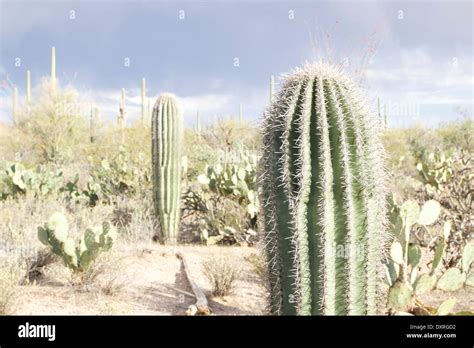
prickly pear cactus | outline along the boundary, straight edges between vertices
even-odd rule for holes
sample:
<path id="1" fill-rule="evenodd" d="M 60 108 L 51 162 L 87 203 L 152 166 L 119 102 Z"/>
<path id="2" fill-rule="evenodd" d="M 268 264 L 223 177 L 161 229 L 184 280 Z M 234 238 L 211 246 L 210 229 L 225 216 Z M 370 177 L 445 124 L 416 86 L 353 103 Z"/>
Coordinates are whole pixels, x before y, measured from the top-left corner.
<path id="1" fill-rule="evenodd" d="M 110 250 L 116 238 L 116 231 L 110 224 L 106 222 L 101 226 L 87 229 L 78 246 L 75 245 L 74 239 L 68 236 L 69 225 L 65 216 L 58 212 L 52 215 L 47 223 L 43 226 L 38 228 L 38 237 L 41 243 L 51 248 L 52 252 L 61 257 L 65 265 L 76 273 L 85 272 L 97 258 L 101 252 Z"/>
<path id="2" fill-rule="evenodd" d="M 170 244 L 176 244 L 178 239 L 180 212 L 181 184 L 181 172 L 182 168 L 181 164 L 182 152 L 183 131 L 182 118 L 176 99 L 172 94 L 163 94 L 158 99 L 153 109 L 152 122 L 152 141 L 153 179 L 155 209 L 157 213 L 160 222 L 163 242 Z"/>
<path id="3" fill-rule="evenodd" d="M 281 90 L 274 98 L 264 117 L 264 146 L 260 178 L 263 233 L 269 267 L 270 304 L 273 314 L 294 315 L 350 315 L 376 314 L 379 280 L 385 241 L 385 225 L 383 151 L 377 136 L 377 119 L 364 107 L 355 85 L 334 68 L 318 63 L 297 70 L 286 77 Z"/>

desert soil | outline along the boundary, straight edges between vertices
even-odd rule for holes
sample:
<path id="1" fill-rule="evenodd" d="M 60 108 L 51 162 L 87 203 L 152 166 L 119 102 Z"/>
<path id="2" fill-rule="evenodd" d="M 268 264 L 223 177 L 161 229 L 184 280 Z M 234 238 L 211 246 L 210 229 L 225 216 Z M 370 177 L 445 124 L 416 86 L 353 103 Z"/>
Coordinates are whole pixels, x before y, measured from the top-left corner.
<path id="1" fill-rule="evenodd" d="M 213 315 L 265 315 L 265 290 L 259 277 L 255 273 L 253 265 L 244 258 L 253 253 L 257 253 L 256 249 L 249 247 L 220 247 L 190 246 L 168 247 L 148 244 L 131 248 L 123 247 L 115 250 L 118 257 L 119 281 L 124 285 L 116 294 L 108 295 L 93 286 L 85 287 L 70 286 L 67 281 L 58 281 L 48 273 L 34 284 L 22 286 L 14 315 L 92 315 L 96 314 L 145 315 L 184 315 L 189 306 L 196 303 L 180 260 L 175 256 L 178 251 L 184 254 L 194 279 L 206 295 Z M 220 254 L 238 267 L 241 271 L 231 293 L 224 297 L 213 297 L 211 286 L 202 271 L 202 262 L 208 256 Z M 107 271 L 97 277 L 107 276 Z"/>
<path id="2" fill-rule="evenodd" d="M 42 278 L 33 284 L 22 286 L 14 314 L 21 315 L 175 315 L 184 315 L 189 306 L 196 303 L 180 260 L 175 256 L 178 251 L 184 254 L 194 279 L 206 295 L 213 315 L 266 315 L 266 292 L 261 279 L 256 273 L 254 266 L 246 260 L 247 256 L 258 253 L 257 249 L 250 247 L 194 246 L 167 247 L 154 244 L 133 245 L 135 246 L 117 246 L 114 252 L 114 270 L 109 269 L 110 264 L 97 277 L 99 284 L 102 277 L 117 276 L 117 283 L 123 285 L 113 295 L 107 295 L 100 287 L 92 286 L 84 287 L 70 286 L 64 266 L 58 263 Z M 221 255 L 241 270 L 239 278 L 235 282 L 232 291 L 227 297 L 213 297 L 211 286 L 202 271 L 202 261 L 213 255 Z M 445 300 L 451 297 L 456 298 L 456 304 L 452 311 L 474 311 L 474 288 L 467 287 L 451 293 L 434 290 L 419 297 L 425 305 L 436 307 Z"/>

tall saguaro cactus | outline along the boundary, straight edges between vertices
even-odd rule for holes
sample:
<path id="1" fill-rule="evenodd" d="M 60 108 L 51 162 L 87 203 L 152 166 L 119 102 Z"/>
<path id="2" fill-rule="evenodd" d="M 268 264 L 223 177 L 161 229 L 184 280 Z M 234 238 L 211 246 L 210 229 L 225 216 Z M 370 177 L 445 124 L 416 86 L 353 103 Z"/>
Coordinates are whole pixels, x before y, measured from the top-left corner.
<path id="1" fill-rule="evenodd" d="M 180 213 L 181 183 L 181 170 L 183 131 L 183 120 L 175 97 L 171 94 L 163 94 L 158 99 L 153 109 L 152 122 L 152 155 L 153 177 L 153 184 L 155 208 L 160 222 L 163 242 L 169 244 L 176 244 L 178 240 L 178 236 Z"/>
<path id="2" fill-rule="evenodd" d="M 382 160 L 383 150 L 377 136 L 377 119 L 365 109 L 354 84 L 335 68 L 321 63 L 316 63 L 297 70 L 286 77 L 282 88 L 265 114 L 263 138 L 264 144 L 260 182 L 262 191 L 263 211 L 262 217 L 263 235 L 269 269 L 270 307 L 273 314 L 330 315 L 376 314 L 379 274 L 385 238 L 384 178 Z"/>

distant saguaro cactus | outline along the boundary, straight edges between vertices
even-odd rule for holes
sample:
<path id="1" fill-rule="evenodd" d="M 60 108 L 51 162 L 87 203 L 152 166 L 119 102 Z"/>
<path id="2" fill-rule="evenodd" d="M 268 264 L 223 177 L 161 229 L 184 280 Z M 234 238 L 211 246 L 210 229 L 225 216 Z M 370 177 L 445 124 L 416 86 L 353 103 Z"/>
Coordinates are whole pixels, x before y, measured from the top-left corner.
<path id="1" fill-rule="evenodd" d="M 31 75 L 30 70 L 27 70 L 26 75 L 26 97 L 27 111 L 30 112 L 31 104 Z"/>
<path id="2" fill-rule="evenodd" d="M 157 213 L 160 222 L 163 242 L 169 244 L 177 244 L 178 237 L 180 213 L 182 157 L 183 125 L 182 117 L 175 97 L 171 94 L 163 94 L 158 99 L 153 109 L 152 122 L 152 150 L 153 184 L 155 209 Z"/>
<path id="3" fill-rule="evenodd" d="M 385 226 L 383 150 L 377 136 L 377 119 L 366 110 L 354 84 L 335 68 L 320 62 L 296 70 L 285 78 L 282 88 L 265 114 L 263 135 L 264 147 L 260 180 L 263 212 L 262 216 L 263 236 L 269 269 L 270 307 L 273 314 L 296 315 L 355 315 L 376 314 L 379 273 L 385 240 Z"/>
<path id="4" fill-rule="evenodd" d="M 55 47 L 52 47 L 51 52 L 51 73 L 50 77 L 51 81 L 50 80 L 51 86 L 51 95 L 54 95 L 56 91 L 57 86 L 56 73 L 56 60 Z"/>
<path id="5" fill-rule="evenodd" d="M 13 88 L 12 103 L 12 109 L 13 123 L 16 124 L 18 123 L 18 89 L 15 85 Z"/>
<path id="6" fill-rule="evenodd" d="M 144 124 L 148 119 L 147 113 L 146 110 L 146 82 L 145 78 L 142 78 L 141 85 L 141 122 Z"/>

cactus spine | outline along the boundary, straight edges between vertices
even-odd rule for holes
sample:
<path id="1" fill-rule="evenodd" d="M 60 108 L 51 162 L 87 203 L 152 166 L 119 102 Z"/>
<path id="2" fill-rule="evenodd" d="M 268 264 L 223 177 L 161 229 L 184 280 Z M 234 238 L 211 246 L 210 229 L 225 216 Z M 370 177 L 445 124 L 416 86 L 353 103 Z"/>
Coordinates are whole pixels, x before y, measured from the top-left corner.
<path id="1" fill-rule="evenodd" d="M 379 269 L 384 240 L 384 194 L 383 167 L 381 161 L 383 151 L 377 138 L 375 118 L 363 108 L 354 84 L 335 69 L 320 62 L 297 70 L 286 78 L 282 88 L 265 114 L 263 138 L 264 144 L 261 179 L 263 240 L 265 244 L 269 270 L 270 306 L 274 314 L 328 315 L 373 314 L 377 313 L 376 296 L 378 289 Z"/>
<path id="2" fill-rule="evenodd" d="M 176 244 L 178 239 L 178 234 L 180 214 L 181 182 L 181 166 L 183 130 L 182 117 L 175 97 L 171 94 L 163 94 L 158 99 L 153 109 L 152 122 L 152 156 L 155 210 L 156 210 L 160 222 L 162 235 L 162 241 L 169 244 Z"/>
<path id="3" fill-rule="evenodd" d="M 145 78 L 142 78 L 141 87 L 141 120 L 142 124 L 145 123 L 147 117 L 146 112 L 146 82 Z"/>

